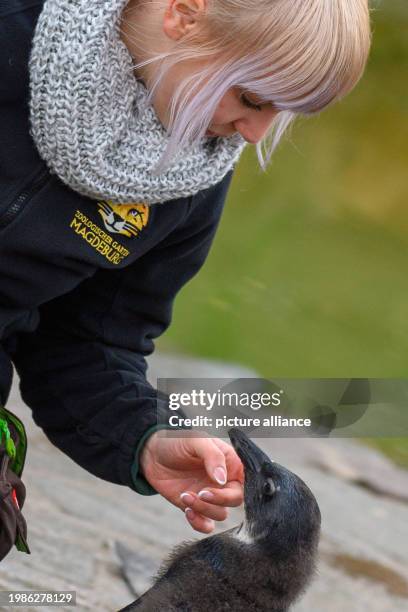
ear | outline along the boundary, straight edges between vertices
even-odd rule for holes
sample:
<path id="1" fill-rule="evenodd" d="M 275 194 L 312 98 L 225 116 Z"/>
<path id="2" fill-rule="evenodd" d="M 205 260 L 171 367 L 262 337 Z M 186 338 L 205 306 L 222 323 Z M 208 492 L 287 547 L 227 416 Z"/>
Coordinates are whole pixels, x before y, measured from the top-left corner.
<path id="1" fill-rule="evenodd" d="M 163 25 L 163 30 L 166 35 L 173 40 L 178 40 L 197 26 L 199 18 L 202 17 L 206 9 L 206 0 L 168 0 L 169 2 L 164 14 Z"/>

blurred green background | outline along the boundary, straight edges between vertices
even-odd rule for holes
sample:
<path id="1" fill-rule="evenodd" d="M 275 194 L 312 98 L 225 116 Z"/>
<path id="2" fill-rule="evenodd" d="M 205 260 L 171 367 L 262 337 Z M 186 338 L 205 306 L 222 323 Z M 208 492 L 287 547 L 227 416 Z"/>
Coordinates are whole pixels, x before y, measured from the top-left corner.
<path id="1" fill-rule="evenodd" d="M 259 168 L 254 147 L 248 146 L 236 171 L 217 235 L 205 266 L 176 299 L 172 326 L 157 343 L 157 348 L 241 363 L 255 369 L 264 377 L 408 377 L 408 0 L 385 0 L 372 3 L 373 49 L 366 73 L 359 85 L 344 101 L 314 118 L 300 119 L 278 149 L 266 173 Z M 373 440 L 397 461 L 408 466 L 408 439 Z"/>

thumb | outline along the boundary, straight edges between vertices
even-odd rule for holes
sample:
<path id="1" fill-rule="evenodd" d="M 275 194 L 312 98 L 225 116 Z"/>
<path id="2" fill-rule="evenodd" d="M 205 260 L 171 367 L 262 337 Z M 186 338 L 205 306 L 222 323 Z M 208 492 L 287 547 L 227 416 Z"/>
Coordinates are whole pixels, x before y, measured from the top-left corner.
<path id="1" fill-rule="evenodd" d="M 227 481 L 226 459 L 224 454 L 211 438 L 195 438 L 190 440 L 193 444 L 194 454 L 200 458 L 201 458 L 204 464 L 206 472 L 211 479 L 221 485 L 225 485 Z"/>

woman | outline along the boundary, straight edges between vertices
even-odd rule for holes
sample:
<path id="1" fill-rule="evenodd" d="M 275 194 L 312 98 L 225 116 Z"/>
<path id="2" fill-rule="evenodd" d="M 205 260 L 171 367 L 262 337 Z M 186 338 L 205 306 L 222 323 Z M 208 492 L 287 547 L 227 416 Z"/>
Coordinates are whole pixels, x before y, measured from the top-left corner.
<path id="1" fill-rule="evenodd" d="M 145 357 L 154 350 L 153 340 L 169 326 L 174 295 L 203 265 L 217 228 L 234 168 L 246 143 L 256 144 L 260 164 L 264 169 L 283 132 L 297 114 L 315 114 L 346 95 L 361 78 L 371 44 L 367 0 L 130 0 L 12 0 L 0 8 L 2 127 L 0 207 L 0 403 L 6 403 L 11 383 L 13 362 L 20 376 L 22 396 L 50 441 L 92 474 L 148 495 L 158 492 L 183 511 L 194 529 L 206 533 L 227 516 L 227 507 L 242 503 L 242 465 L 232 448 L 221 440 L 206 438 L 160 438 L 158 431 L 169 411 L 166 399 L 147 383 Z"/>

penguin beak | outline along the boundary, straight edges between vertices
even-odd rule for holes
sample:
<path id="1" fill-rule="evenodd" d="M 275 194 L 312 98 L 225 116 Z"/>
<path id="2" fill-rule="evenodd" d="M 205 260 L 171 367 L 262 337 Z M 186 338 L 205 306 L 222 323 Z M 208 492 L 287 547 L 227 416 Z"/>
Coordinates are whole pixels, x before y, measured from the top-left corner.
<path id="1" fill-rule="evenodd" d="M 241 460 L 246 470 L 250 470 L 252 472 L 259 473 L 265 463 L 272 463 L 268 456 L 249 439 L 247 435 L 237 428 L 233 428 L 228 431 L 229 437 L 234 448 Z"/>

